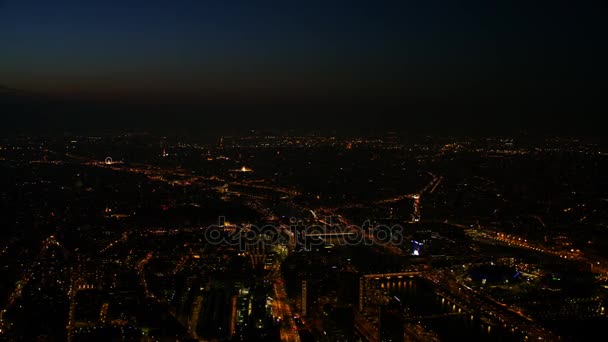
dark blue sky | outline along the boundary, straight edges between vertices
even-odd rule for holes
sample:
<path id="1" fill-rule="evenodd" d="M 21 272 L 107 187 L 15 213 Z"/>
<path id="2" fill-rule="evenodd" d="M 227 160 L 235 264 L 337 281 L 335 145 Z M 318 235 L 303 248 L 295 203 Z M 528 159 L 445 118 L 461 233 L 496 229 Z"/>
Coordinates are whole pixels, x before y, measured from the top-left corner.
<path id="1" fill-rule="evenodd" d="M 156 99 L 221 103 L 230 100 L 238 103 L 281 102 L 288 104 L 319 102 L 336 103 L 354 97 L 368 97 L 370 102 L 415 104 L 414 111 L 429 103 L 440 111 L 454 103 L 462 106 L 483 101 L 494 104 L 507 99 L 524 98 L 516 108 L 540 108 L 540 104 L 528 99 L 538 96 L 550 98 L 555 94 L 572 97 L 572 101 L 596 96 L 597 86 L 604 83 L 606 75 L 606 10 L 601 1 L 405 1 L 163 1 L 107 0 L 103 1 L 31 0 L 0 0 L 0 84 L 17 89 L 108 98 L 119 96 L 135 101 L 153 94 Z"/>

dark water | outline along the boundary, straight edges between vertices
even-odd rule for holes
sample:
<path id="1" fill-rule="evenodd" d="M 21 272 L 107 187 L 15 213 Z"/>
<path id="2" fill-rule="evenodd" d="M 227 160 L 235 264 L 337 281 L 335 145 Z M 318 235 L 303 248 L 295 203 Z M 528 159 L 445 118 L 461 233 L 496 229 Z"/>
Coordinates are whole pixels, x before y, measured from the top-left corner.
<path id="1" fill-rule="evenodd" d="M 437 333 L 442 341 L 521 341 L 522 337 L 512 333 L 509 329 L 498 326 L 491 326 L 481 321 L 480 318 L 463 311 L 463 309 L 438 295 L 434 290 L 431 284 L 420 278 L 405 278 L 403 279 L 377 280 L 391 296 L 395 296 L 408 308 L 411 314 L 423 316 L 434 315 L 445 313 L 461 313 L 461 315 L 424 319 L 421 322 L 425 327 Z"/>

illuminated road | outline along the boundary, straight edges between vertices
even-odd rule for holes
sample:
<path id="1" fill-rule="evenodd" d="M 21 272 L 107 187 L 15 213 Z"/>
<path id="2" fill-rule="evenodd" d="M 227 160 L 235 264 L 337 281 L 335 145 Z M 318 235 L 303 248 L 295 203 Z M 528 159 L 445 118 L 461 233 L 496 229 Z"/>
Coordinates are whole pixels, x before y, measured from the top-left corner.
<path id="1" fill-rule="evenodd" d="M 581 252 L 577 250 L 561 250 L 553 249 L 543 245 L 529 241 L 525 238 L 510 234 L 501 233 L 487 228 L 478 229 L 474 229 L 469 226 L 458 224 L 450 223 L 450 225 L 461 228 L 466 229 L 468 234 L 474 239 L 481 242 L 499 243 L 507 246 L 524 249 L 558 257 L 566 259 L 581 261 L 588 261 L 583 257 Z"/>
<path id="2" fill-rule="evenodd" d="M 467 234 L 474 240 L 484 243 L 505 245 L 510 247 L 523 249 L 561 258 L 590 264 L 593 268 L 593 272 L 599 273 L 604 279 L 608 279 L 608 262 L 604 259 L 595 255 L 596 256 L 585 255 L 582 250 L 572 249 L 558 249 L 549 247 L 542 244 L 529 241 L 524 237 L 517 236 L 513 234 L 506 234 L 486 227 L 482 227 L 475 229 L 470 226 L 445 221 L 443 222 L 452 226 L 464 229 Z"/>
<path id="3" fill-rule="evenodd" d="M 203 296 L 198 295 L 200 296 L 197 296 L 192 306 L 192 313 L 190 321 L 188 323 L 188 331 L 194 338 L 198 340 L 199 339 L 197 333 L 197 325 L 199 321 L 200 313 L 202 308 L 203 300 Z"/>
<path id="4" fill-rule="evenodd" d="M 111 242 L 99 251 L 99 253 L 103 253 L 105 252 L 116 245 L 122 243 L 127 242 L 129 238 L 129 234 L 126 232 L 124 232 L 121 237 L 120 239 L 115 240 Z"/>
<path id="5" fill-rule="evenodd" d="M 137 273 L 140 278 L 140 283 L 144 289 L 144 290 L 146 297 L 150 298 L 154 298 L 155 296 L 154 295 L 149 289 L 145 275 L 144 269 L 146 264 L 151 260 L 153 256 L 153 252 L 150 252 L 137 264 L 136 269 Z"/>
<path id="6" fill-rule="evenodd" d="M 271 271 L 268 275 L 268 279 L 272 281 L 274 292 L 274 299 L 272 306 L 273 316 L 280 321 L 280 333 L 281 341 L 286 342 L 299 342 L 300 340 L 297 326 L 294 320 L 294 315 L 289 304 L 289 301 L 282 276 L 280 272 L 280 263 L 276 263 Z"/>
<path id="7" fill-rule="evenodd" d="M 512 236 L 496 232 L 494 233 L 487 233 L 483 234 L 483 237 L 494 240 L 498 242 L 501 242 L 507 245 L 535 251 L 560 257 L 560 258 L 576 260 L 584 260 L 573 250 L 569 252 L 565 251 L 554 250 L 543 246 L 529 242 L 525 239 L 520 237 Z"/>
<path id="8" fill-rule="evenodd" d="M 440 176 L 437 180 L 432 188 L 429 192 L 429 193 L 433 193 L 436 189 L 439 184 L 440 184 L 443 179 L 443 176 Z"/>
<path id="9" fill-rule="evenodd" d="M 355 328 L 358 333 L 362 335 L 368 342 L 374 342 L 379 341 L 379 334 L 378 330 L 372 322 L 371 322 L 359 313 L 355 311 L 354 318 Z"/>
<path id="10" fill-rule="evenodd" d="M 286 342 L 299 342 L 300 340 L 297 327 L 293 318 L 293 314 L 289 305 L 287 296 L 282 279 L 275 279 L 274 285 L 275 299 L 273 303 L 273 311 L 276 317 L 281 320 L 280 331 L 281 341 Z"/>

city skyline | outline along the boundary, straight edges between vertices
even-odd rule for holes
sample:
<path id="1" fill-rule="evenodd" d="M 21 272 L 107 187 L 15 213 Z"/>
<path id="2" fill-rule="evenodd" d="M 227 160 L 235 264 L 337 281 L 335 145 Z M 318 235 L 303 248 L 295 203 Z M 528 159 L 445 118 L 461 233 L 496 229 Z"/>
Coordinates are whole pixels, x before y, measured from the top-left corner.
<path id="1" fill-rule="evenodd" d="M 570 342 L 602 340 L 608 320 L 608 137 L 600 120 L 607 113 L 608 49 L 608 9 L 602 1 L 309 0 L 305 1 L 235 0 L 0 0 L 0 341 L 97 342 L 380 342 L 523 341 Z"/>

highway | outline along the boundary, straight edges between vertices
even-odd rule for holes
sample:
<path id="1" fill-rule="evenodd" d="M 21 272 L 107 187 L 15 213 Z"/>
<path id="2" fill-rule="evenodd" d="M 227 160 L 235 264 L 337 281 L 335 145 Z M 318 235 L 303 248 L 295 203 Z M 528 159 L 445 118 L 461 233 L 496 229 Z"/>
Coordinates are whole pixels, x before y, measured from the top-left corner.
<path id="1" fill-rule="evenodd" d="M 204 299 L 203 296 L 199 295 L 200 296 L 197 296 L 192 305 L 192 308 L 191 317 L 188 323 L 188 331 L 191 336 L 198 340 L 199 339 L 197 333 L 197 328 Z"/>
<path id="2" fill-rule="evenodd" d="M 354 320 L 355 330 L 364 338 L 369 342 L 374 342 L 379 341 L 379 332 L 375 325 L 371 322 L 365 317 L 358 312 L 355 312 L 354 316 Z"/>
<path id="3" fill-rule="evenodd" d="M 298 328 L 294 320 L 294 316 L 290 307 L 284 283 L 278 271 L 272 276 L 274 292 L 273 310 L 274 316 L 280 320 L 280 333 L 281 341 L 286 342 L 299 342 L 300 340 L 298 332 Z"/>

